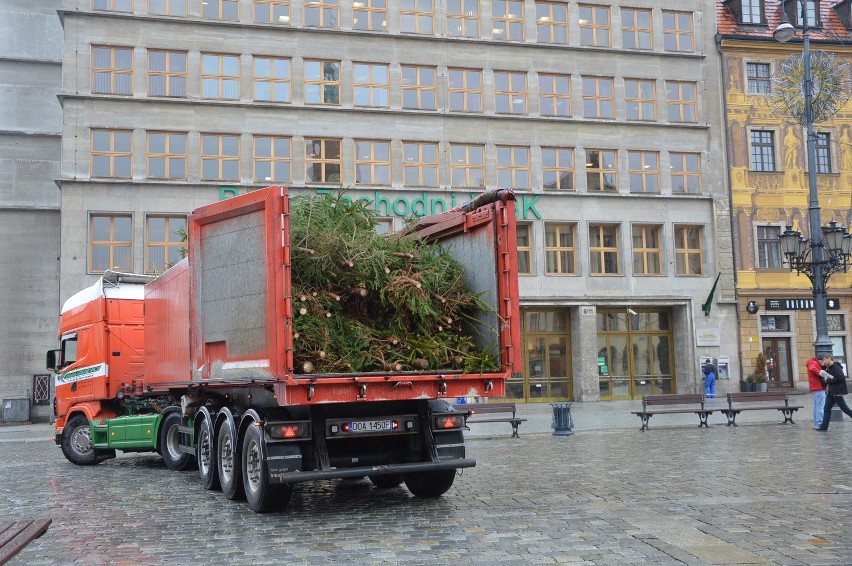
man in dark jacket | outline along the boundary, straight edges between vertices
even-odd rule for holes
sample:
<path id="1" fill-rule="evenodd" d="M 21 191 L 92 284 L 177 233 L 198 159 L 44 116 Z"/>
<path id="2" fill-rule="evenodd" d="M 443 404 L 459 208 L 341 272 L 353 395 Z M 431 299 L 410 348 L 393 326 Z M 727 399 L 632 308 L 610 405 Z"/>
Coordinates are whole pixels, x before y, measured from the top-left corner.
<path id="1" fill-rule="evenodd" d="M 834 361 L 832 357 L 824 358 L 825 368 L 819 375 L 826 381 L 826 399 L 822 422 L 822 426 L 816 430 L 827 432 L 832 408 L 835 402 L 844 413 L 852 417 L 852 411 L 847 405 L 843 397 L 847 392 L 846 377 L 842 367 L 839 362 Z"/>

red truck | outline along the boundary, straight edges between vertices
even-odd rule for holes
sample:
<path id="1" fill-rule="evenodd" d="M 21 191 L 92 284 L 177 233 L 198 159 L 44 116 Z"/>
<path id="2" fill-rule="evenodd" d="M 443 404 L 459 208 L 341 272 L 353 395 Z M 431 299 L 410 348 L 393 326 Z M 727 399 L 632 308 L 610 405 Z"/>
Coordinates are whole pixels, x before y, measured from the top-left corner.
<path id="1" fill-rule="evenodd" d="M 466 457 L 464 441 L 465 413 L 453 410 L 453 398 L 503 396 L 506 381 L 520 366 L 520 346 L 514 196 L 510 190 L 492 191 L 457 209 L 421 219 L 411 235 L 439 244 L 465 266 L 468 285 L 490 308 L 477 313 L 479 346 L 498 352 L 500 371 L 468 374 L 462 370 L 348 374 L 303 374 L 294 372 L 288 194 L 285 188 L 273 186 L 197 209 L 188 218 L 188 257 L 156 278 L 107 272 L 96 284 L 72 296 L 61 309 L 59 334 L 61 349 L 48 351 L 47 366 L 55 372 L 56 442 L 73 464 L 91 465 L 116 456 L 114 451 L 159 452 L 170 469 L 183 470 L 196 462 L 205 489 L 221 489 L 228 499 L 245 498 L 253 511 L 263 512 L 281 508 L 289 501 L 294 483 L 319 479 L 368 477 L 378 488 L 405 484 L 415 496 L 437 497 L 451 488 L 457 469 L 474 466 L 476 461 Z"/>

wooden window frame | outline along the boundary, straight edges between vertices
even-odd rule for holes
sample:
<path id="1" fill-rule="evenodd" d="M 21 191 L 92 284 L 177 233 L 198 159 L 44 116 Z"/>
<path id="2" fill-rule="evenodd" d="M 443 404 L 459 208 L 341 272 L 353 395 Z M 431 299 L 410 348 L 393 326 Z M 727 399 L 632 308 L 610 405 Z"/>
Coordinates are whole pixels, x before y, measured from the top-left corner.
<path id="1" fill-rule="evenodd" d="M 434 35 L 435 9 L 435 0 L 401 0 L 400 7 L 400 30 L 403 34 L 408 33 L 424 35 Z M 406 28 L 406 18 L 410 18 L 413 23 L 413 30 Z M 430 10 L 420 10 L 422 2 L 429 2 Z M 428 18 L 428 31 L 424 31 L 422 18 Z M 408 9 L 407 4 L 412 8 Z"/>
<path id="2" fill-rule="evenodd" d="M 669 156 L 670 164 L 670 175 L 672 182 L 672 194 L 703 194 L 703 189 L 701 163 L 701 154 L 693 152 L 670 152 Z M 697 179 L 697 190 L 690 190 L 690 182 Z M 680 179 L 684 190 L 676 190 L 677 185 L 675 181 Z M 689 165 L 690 158 L 694 158 L 696 167 L 692 169 Z"/>
<path id="3" fill-rule="evenodd" d="M 518 262 L 518 275 L 533 275 L 535 270 L 533 263 L 534 258 L 533 249 L 533 227 L 532 223 L 526 222 L 517 223 L 516 237 L 517 241 L 516 243 Z M 521 258 L 526 258 L 527 270 L 523 270 L 524 262 Z M 523 234 L 525 234 L 526 244 L 522 244 Z"/>
<path id="4" fill-rule="evenodd" d="M 105 94 L 125 96 L 132 96 L 133 92 L 134 50 L 132 47 L 97 45 L 92 45 L 91 52 L 92 74 L 91 92 L 94 94 Z M 96 53 L 99 50 L 108 50 L 110 55 L 110 67 L 98 67 L 96 61 L 97 60 Z M 130 68 L 126 68 L 116 67 L 116 54 L 120 51 L 129 53 Z M 108 91 L 98 90 L 97 87 L 98 83 L 97 78 L 98 74 L 108 75 L 110 84 Z M 118 91 L 118 77 L 127 77 L 128 81 L 128 87 L 126 92 L 122 91 Z"/>
<path id="5" fill-rule="evenodd" d="M 291 4 L 290 0 L 253 0 L 253 21 L 256 23 L 278 25 L 291 25 Z M 262 11 L 269 19 L 258 19 L 258 14 Z M 284 8 L 283 14 L 279 9 Z M 276 14 L 278 19 L 276 21 Z"/>
<path id="6" fill-rule="evenodd" d="M 587 47 L 605 47 L 607 48 L 612 46 L 612 12 L 610 6 L 583 4 L 578 5 L 580 40 L 580 45 Z M 606 33 L 606 43 L 599 43 L 599 34 L 600 30 Z M 606 23 L 598 23 L 599 15 L 606 13 Z M 590 43 L 586 41 L 585 36 L 590 31 L 593 42 Z M 584 19 L 583 14 L 586 9 L 590 18 Z"/>
<path id="7" fill-rule="evenodd" d="M 528 101 L 528 77 L 526 72 L 494 70 L 494 87 L 495 109 L 495 114 L 527 115 Z M 515 111 L 515 103 L 519 100 L 523 100 L 522 109 Z M 523 90 L 517 90 L 516 79 L 521 79 L 523 83 Z M 508 110 L 502 111 L 499 108 L 504 101 Z M 505 80 L 505 85 L 499 85 L 497 84 Z"/>
<path id="8" fill-rule="evenodd" d="M 427 110 L 436 110 L 437 106 L 437 68 L 432 66 L 406 65 L 401 65 L 401 74 L 402 108 L 406 109 Z M 412 107 L 406 103 L 406 93 L 412 92 L 416 95 L 417 105 Z M 432 82 L 431 86 L 422 84 L 423 71 L 430 71 Z M 424 93 L 431 93 L 432 103 L 430 107 L 424 107 Z M 406 84 L 406 72 L 414 70 L 414 83 Z"/>
<path id="9" fill-rule="evenodd" d="M 290 103 L 292 100 L 292 60 L 287 57 L 256 56 L 253 60 L 253 97 L 254 101 L 281 103 Z M 287 69 L 286 77 L 279 77 L 275 74 L 276 66 L 280 62 L 286 63 Z M 268 85 L 270 95 L 268 99 L 258 97 L 258 85 L 264 85 Z M 275 98 L 274 93 L 279 85 L 286 85 L 286 95 L 283 99 L 279 100 Z M 268 76 L 258 76 L 258 64 L 264 62 L 268 67 Z"/>
<path id="10" fill-rule="evenodd" d="M 150 179 L 186 179 L 187 175 L 188 153 L 187 148 L 188 136 L 188 132 L 158 131 L 146 131 L 146 177 Z M 151 136 L 160 135 L 164 136 L 164 149 L 163 153 L 151 151 Z M 152 159 L 162 159 L 164 175 L 160 176 L 152 175 L 150 163 Z M 179 160 L 183 159 L 183 175 L 176 176 L 171 174 L 172 164 L 173 160 Z M 183 153 L 177 153 L 172 150 L 174 144 L 173 136 L 183 136 Z"/>
<path id="11" fill-rule="evenodd" d="M 201 53 L 202 64 L 201 67 L 201 98 L 209 100 L 239 100 L 240 96 L 240 83 L 241 79 L 240 66 L 240 55 L 221 53 Z M 205 61 L 208 57 L 217 59 L 217 74 L 208 74 L 204 72 Z M 205 81 L 214 81 L 217 86 L 217 96 L 207 96 L 205 93 Z M 236 60 L 236 75 L 225 74 L 226 58 L 231 58 Z M 225 97 L 224 93 L 225 89 L 225 85 L 227 81 L 233 81 L 236 85 L 236 94 L 232 97 Z"/>
<path id="12" fill-rule="evenodd" d="M 306 167 L 305 182 L 312 184 L 340 184 L 342 177 L 342 138 L 330 138 L 314 137 L 305 139 L 305 159 Z M 314 180 L 309 178 L 308 173 L 308 166 L 317 165 L 321 167 L 321 171 L 320 180 Z M 337 144 L 337 157 L 327 157 L 329 141 Z M 320 153 L 318 156 L 310 153 L 309 147 L 319 142 Z M 338 179 L 334 181 L 331 177 L 336 174 L 328 171 L 327 167 L 336 165 Z"/>
<path id="13" fill-rule="evenodd" d="M 624 78 L 624 84 L 626 119 L 638 121 L 656 121 L 656 81 L 652 79 L 628 78 Z M 650 96 L 649 98 L 646 88 L 650 84 Z M 635 93 L 631 92 L 635 85 Z"/>
<path id="14" fill-rule="evenodd" d="M 388 32 L 388 0 L 357 0 L 357 2 L 353 2 L 353 29 L 361 31 L 371 31 Z M 378 29 L 373 27 L 374 19 L 373 17 L 378 14 L 385 15 Z M 367 27 L 359 27 L 360 16 L 365 16 L 368 23 Z M 374 2 L 384 2 L 384 7 L 377 7 L 373 6 Z M 364 4 L 358 7 L 357 4 Z"/>
<path id="15" fill-rule="evenodd" d="M 589 272 L 590 276 L 616 276 L 621 275 L 620 240 L 621 236 L 621 226 L 617 223 L 591 223 L 589 226 Z M 608 256 L 614 254 L 615 271 L 607 271 L 606 268 Z M 607 237 L 614 237 L 614 245 L 604 245 Z M 608 234 L 604 231 L 614 230 L 614 234 Z M 596 265 L 595 257 L 597 257 L 598 265 Z"/>
<path id="16" fill-rule="evenodd" d="M 653 26 L 652 9 L 629 7 L 621 7 L 622 23 L 622 44 L 625 49 L 640 50 L 649 50 L 653 49 Z M 646 15 L 648 19 L 647 27 L 643 27 L 638 21 L 640 14 Z M 642 46 L 642 39 L 647 37 L 647 47 Z M 631 37 L 631 41 L 626 40 Z M 628 45 L 632 43 L 635 45 Z"/>
<path id="17" fill-rule="evenodd" d="M 132 214 L 112 213 L 89 213 L 88 240 L 88 257 L 87 268 L 89 273 L 103 273 L 108 270 L 133 272 L 133 218 Z M 95 269 L 93 263 L 95 247 L 107 247 L 109 251 L 109 267 L 102 269 Z M 95 240 L 95 218 L 104 218 L 109 219 L 109 240 Z M 130 240 L 115 240 L 115 233 L 116 227 L 114 222 L 118 219 L 128 219 L 130 224 L 129 230 Z M 128 265 L 116 265 L 115 253 L 118 248 L 126 248 L 129 254 Z"/>
<path id="18" fill-rule="evenodd" d="M 92 0 L 91 6 L 93 11 L 108 11 L 122 13 L 132 13 L 133 9 L 133 0 L 124 0 L 129 5 L 128 9 L 121 9 L 116 7 L 118 3 L 122 1 L 122 0 Z M 98 6 L 106 4 L 109 7 L 100 7 Z"/>
<path id="19" fill-rule="evenodd" d="M 480 113 L 483 111 L 483 75 L 482 70 L 477 69 L 455 68 L 449 68 L 447 77 L 448 83 L 448 111 L 455 112 Z M 464 108 L 460 110 L 453 108 L 453 94 L 461 94 Z M 454 78 L 454 73 L 461 73 L 461 86 L 453 86 Z M 476 76 L 478 81 L 478 87 L 468 87 L 470 77 Z M 471 105 L 472 95 L 476 95 L 477 99 L 476 108 L 472 110 Z"/>
<path id="20" fill-rule="evenodd" d="M 90 178 L 115 178 L 128 179 L 132 178 L 133 165 L 132 152 L 133 143 L 132 136 L 132 130 L 117 129 L 92 128 L 90 132 Z M 106 175 L 95 175 L 95 158 L 108 158 L 109 166 L 109 173 Z M 127 158 L 128 162 L 128 175 L 116 175 L 116 158 Z M 127 151 L 116 149 L 116 134 L 127 134 L 130 147 Z M 109 149 L 95 149 L 97 134 L 109 134 Z"/>
<path id="21" fill-rule="evenodd" d="M 496 145 L 497 156 L 496 165 L 498 187 L 516 190 L 528 191 L 531 187 L 530 147 L 526 146 L 504 145 Z M 508 162 L 502 161 L 505 157 L 509 157 Z"/>
<path id="22" fill-rule="evenodd" d="M 664 275 L 662 256 L 662 235 L 663 227 L 659 224 L 633 224 L 632 232 L 633 275 L 643 277 Z M 653 263 L 651 259 L 656 257 L 657 272 L 653 271 L 650 267 Z M 654 238 L 656 242 L 656 246 L 650 241 Z"/>
<path id="23" fill-rule="evenodd" d="M 481 5 L 479 0 L 457 0 L 459 11 L 451 11 L 453 0 L 451 0 L 446 4 L 447 37 L 477 39 L 481 37 L 480 28 Z M 469 7 L 468 3 L 475 3 L 476 8 L 475 13 L 465 8 Z M 460 31 L 457 33 L 453 28 L 454 23 L 458 24 Z"/>
<path id="24" fill-rule="evenodd" d="M 145 216 L 145 249 L 144 260 L 145 264 L 144 271 L 145 274 L 156 274 L 161 273 L 175 264 L 168 262 L 170 252 L 175 251 L 180 255 L 185 255 L 187 243 L 181 240 L 175 242 L 168 239 L 169 234 L 182 229 L 186 232 L 187 226 L 187 217 L 184 215 L 166 214 L 150 214 Z M 150 221 L 153 219 L 163 219 L 165 232 L 158 237 L 164 237 L 164 240 L 151 240 L 151 226 Z M 158 270 L 156 266 L 151 265 L 152 262 L 151 255 L 152 250 L 163 248 L 163 254 L 164 264 L 162 268 Z M 177 220 L 183 220 L 183 228 L 170 229 L 170 224 Z"/>
<path id="25" fill-rule="evenodd" d="M 548 191 L 552 190 L 559 191 L 575 191 L 575 183 L 574 178 L 575 174 L 574 163 L 574 148 L 564 147 L 548 147 L 546 146 L 541 148 L 542 152 L 542 169 L 543 175 L 542 182 L 543 190 Z M 553 173 L 555 177 L 555 181 L 554 186 L 548 186 L 544 173 Z M 553 165 L 548 165 L 545 152 L 553 151 Z M 563 186 L 565 172 L 569 174 L 568 184 L 571 186 Z M 569 162 L 567 165 L 562 163 L 562 156 L 567 156 Z"/>
<path id="26" fill-rule="evenodd" d="M 619 192 L 618 187 L 618 154 L 617 150 L 611 149 L 588 148 L 585 150 L 586 166 L 587 192 Z M 607 188 L 607 176 L 612 176 L 613 183 L 611 185 L 612 188 Z M 612 157 L 611 166 L 607 166 L 604 156 L 611 156 Z M 592 179 L 596 179 L 597 183 L 590 183 Z M 597 164 L 592 154 L 597 154 L 596 158 Z M 600 188 L 591 188 L 596 185 Z"/>
<path id="27" fill-rule="evenodd" d="M 655 151 L 635 150 L 628 150 L 628 173 L 630 189 L 630 193 L 660 194 L 660 153 Z M 639 168 L 636 168 L 634 161 L 638 156 L 639 162 Z"/>
<path id="28" fill-rule="evenodd" d="M 253 176 L 255 181 L 264 183 L 268 182 L 273 183 L 290 183 L 292 180 L 292 167 L 293 161 L 292 154 L 292 138 L 288 136 L 268 135 L 254 135 L 253 140 Z M 258 155 L 258 140 L 269 140 L 269 155 Z M 259 176 L 257 166 L 262 163 L 269 164 L 270 174 L 269 178 Z M 287 155 L 278 155 L 276 149 L 279 141 L 286 141 Z M 276 175 L 279 165 L 287 165 L 287 174 L 284 178 Z"/>
<path id="29" fill-rule="evenodd" d="M 818 131 L 814 134 L 815 138 L 814 144 L 815 150 L 815 159 L 816 172 L 819 174 L 832 174 L 832 142 L 830 132 Z M 847 152 L 850 148 L 844 148 Z"/>
<path id="30" fill-rule="evenodd" d="M 783 227 L 777 224 L 761 223 L 754 226 L 755 249 L 755 269 L 764 270 L 780 270 L 784 269 L 784 260 L 780 237 L 783 231 Z M 774 238 L 767 237 L 766 229 L 772 229 L 775 231 Z M 772 261 L 771 257 L 778 258 L 777 265 L 770 265 Z"/>
<path id="31" fill-rule="evenodd" d="M 584 118 L 606 119 L 611 120 L 615 118 L 614 83 L 613 77 L 603 77 L 587 76 L 582 78 L 583 90 L 582 94 Z M 601 94 L 602 88 L 607 83 L 609 87 L 609 94 Z M 586 111 L 592 108 L 595 114 L 591 115 Z M 607 116 L 606 109 L 607 102 L 609 107 Z"/>
<path id="32" fill-rule="evenodd" d="M 694 14 L 691 12 L 671 10 L 662 10 L 663 24 L 664 51 L 670 52 L 687 53 L 693 53 L 695 49 L 694 28 Z M 689 23 L 688 29 L 682 29 L 680 26 L 680 16 L 688 15 Z M 667 17 L 674 17 L 674 27 L 667 27 Z M 670 41 L 674 41 L 674 48 L 667 47 Z M 688 47 L 682 44 L 688 39 L 689 43 Z"/>
<path id="33" fill-rule="evenodd" d="M 562 45 L 567 45 L 569 40 L 568 12 L 567 3 L 557 2 L 538 1 L 535 3 L 536 9 L 536 20 L 537 42 L 540 43 Z M 557 19 L 557 16 L 564 16 L 564 19 Z M 547 15 L 543 13 L 546 6 Z M 564 38 L 564 42 L 556 40 Z M 543 40 L 545 34 L 547 39 Z"/>
<path id="34" fill-rule="evenodd" d="M 704 232 L 704 227 L 699 225 L 684 225 L 674 225 L 674 232 L 675 236 L 674 241 L 675 252 L 676 276 L 683 277 L 696 277 L 704 275 L 704 248 L 703 244 Z M 690 237 L 688 233 L 689 230 L 697 230 L 698 247 L 696 248 L 689 246 Z M 698 272 L 692 272 L 690 265 L 690 260 L 698 256 L 699 268 Z"/>
<path id="35" fill-rule="evenodd" d="M 544 222 L 545 236 L 544 246 L 545 254 L 545 276 L 572 276 L 577 275 L 577 223 L 569 222 Z M 551 230 L 555 230 L 554 245 L 548 245 L 548 238 Z M 566 246 L 561 245 L 563 235 L 570 236 L 570 244 Z M 570 266 L 565 266 L 564 263 L 570 263 Z"/>
<path id="36" fill-rule="evenodd" d="M 739 18 L 739 23 L 750 25 L 761 25 L 765 23 L 765 14 L 764 16 L 765 7 L 764 0 L 741 0 L 741 13 L 737 14 Z M 746 14 L 747 10 L 750 16 L 756 15 L 756 20 L 753 16 L 746 20 Z M 752 6 L 755 2 L 757 6 Z M 750 4 L 747 8 L 747 3 Z"/>
<path id="37" fill-rule="evenodd" d="M 746 80 L 747 85 L 746 90 L 746 94 L 751 95 L 767 95 L 771 94 L 771 87 L 772 67 L 770 63 L 761 61 L 747 61 L 745 66 Z M 756 70 L 765 70 L 765 75 L 762 76 L 759 72 L 754 74 L 751 73 L 752 69 Z"/>
<path id="38" fill-rule="evenodd" d="M 457 144 L 450 144 L 451 184 L 451 188 L 473 188 L 482 189 L 487 185 L 486 168 L 485 145 L 481 144 L 467 144 L 459 143 Z M 481 162 L 471 162 L 471 150 L 477 149 L 482 157 Z M 457 184 L 455 181 L 457 172 L 464 172 L 464 184 Z M 478 185 L 471 182 L 473 172 L 479 172 L 481 181 Z M 456 150 L 464 150 L 462 155 Z M 463 161 L 456 159 L 463 156 Z"/>
<path id="39" fill-rule="evenodd" d="M 524 4 L 523 0 L 492 0 L 492 39 L 500 41 L 507 41 L 522 42 L 525 38 L 525 31 Z M 517 15 L 509 8 L 513 4 L 517 4 L 519 9 Z M 498 9 L 502 9 L 502 14 L 498 15 Z"/>
<path id="40" fill-rule="evenodd" d="M 304 62 L 304 71 L 305 105 L 327 105 L 340 106 L 340 101 L 341 87 L 340 72 L 341 62 L 334 60 L 312 59 L 306 59 Z M 319 86 L 320 101 L 308 101 L 308 88 L 313 85 Z M 310 64 L 320 64 L 320 79 L 309 79 L 308 68 Z M 325 79 L 325 66 L 328 64 L 336 65 L 337 79 Z M 329 101 L 326 95 L 329 88 L 336 88 L 336 101 Z"/>
<path id="41" fill-rule="evenodd" d="M 188 53 L 185 51 L 177 51 L 154 49 L 147 52 L 148 66 L 148 96 L 157 96 L 181 98 L 187 98 L 188 76 Z M 165 70 L 152 70 L 152 54 L 163 54 L 165 58 Z M 154 77 L 163 77 L 165 94 L 156 94 L 152 93 L 152 84 L 151 82 Z M 184 68 L 183 72 L 171 70 L 174 64 L 173 56 L 180 56 L 181 54 L 185 60 L 183 62 Z M 176 78 L 183 78 L 183 93 L 174 95 L 172 82 Z"/>
<path id="42" fill-rule="evenodd" d="M 667 116 L 670 122 L 677 123 L 698 123 L 697 83 L 690 81 L 666 81 Z M 687 86 L 692 92 L 692 98 L 685 97 Z M 690 110 L 694 119 L 689 120 L 687 110 Z M 673 119 L 673 110 L 675 110 L 674 114 L 677 119 Z"/>
<path id="43" fill-rule="evenodd" d="M 776 147 L 776 131 L 773 130 L 755 129 L 749 131 L 750 171 L 759 172 L 777 172 Z M 756 139 L 756 135 L 764 139 Z"/>
<path id="44" fill-rule="evenodd" d="M 403 186 L 410 187 L 424 187 L 437 188 L 439 185 L 439 175 L 440 171 L 439 166 L 439 142 L 411 141 L 403 141 Z M 434 146 L 434 161 L 426 161 L 424 158 L 424 146 Z M 434 170 L 434 183 L 430 184 L 424 181 L 426 176 L 424 172 L 433 168 Z M 411 171 L 416 171 L 417 177 L 417 181 L 414 185 L 408 182 L 408 173 Z M 416 158 L 413 158 L 408 150 L 416 147 Z"/>
<path id="45" fill-rule="evenodd" d="M 306 0 L 303 4 L 303 26 L 311 28 L 340 29 L 340 5 L 339 0 Z M 309 13 L 316 13 L 318 24 L 308 23 Z"/>
<path id="46" fill-rule="evenodd" d="M 240 148 L 240 134 L 201 133 L 201 179 L 205 181 L 228 181 L 232 182 L 239 181 L 241 177 Z M 205 138 L 215 137 L 217 141 L 217 154 L 209 154 L 205 153 Z M 237 151 L 236 155 L 224 153 L 223 146 L 227 138 L 235 138 Z M 235 162 L 237 166 L 236 176 L 232 178 L 224 177 L 224 165 L 229 162 Z M 204 167 L 205 162 L 216 162 L 217 166 L 217 176 L 213 177 L 205 176 Z"/>
<path id="47" fill-rule="evenodd" d="M 163 0 L 165 7 L 165 12 L 156 12 L 151 7 L 151 0 L 148 0 L 148 15 L 161 15 L 177 17 L 187 17 L 187 5 L 189 0 Z M 183 10 L 179 13 L 172 13 L 172 6 L 177 3 L 179 3 Z"/>
<path id="48" fill-rule="evenodd" d="M 240 22 L 240 0 L 201 0 L 201 5 L 200 14 L 203 19 L 228 22 Z M 224 18 L 224 7 L 227 2 L 227 4 L 233 4 L 235 8 L 235 18 Z M 214 17 L 205 13 L 206 10 L 211 10 L 214 6 L 216 9 L 217 15 Z"/>
<path id="49" fill-rule="evenodd" d="M 539 101 L 540 115 L 554 117 L 571 117 L 571 76 L 564 74 L 539 74 Z M 560 91 L 558 87 L 560 79 L 565 82 L 566 88 L 564 92 Z M 561 113 L 555 111 L 561 104 L 565 106 L 567 112 Z M 544 110 L 548 106 L 554 109 L 555 112 L 548 112 Z"/>
<path id="50" fill-rule="evenodd" d="M 387 140 L 361 139 L 354 139 L 354 164 L 355 184 L 361 186 L 365 185 L 370 186 L 389 187 L 391 183 L 391 142 Z M 379 144 L 386 146 L 386 159 L 383 160 L 376 157 L 377 151 L 376 151 Z M 366 157 L 358 151 L 365 147 L 369 148 L 369 156 Z M 370 179 L 364 180 L 359 178 L 362 171 L 367 171 Z M 381 182 L 380 176 L 382 167 L 386 172 L 386 177 L 385 182 Z"/>
<path id="51" fill-rule="evenodd" d="M 389 65 L 384 63 L 353 62 L 353 105 L 357 107 L 384 108 L 389 108 L 390 76 L 390 72 Z M 365 67 L 368 72 L 368 78 L 367 82 L 359 81 L 357 77 L 359 73 L 359 67 Z M 384 82 L 377 82 L 375 76 L 378 69 L 384 70 Z M 368 104 L 359 103 L 359 94 L 367 93 Z M 380 96 L 377 95 L 383 93 L 383 104 Z"/>

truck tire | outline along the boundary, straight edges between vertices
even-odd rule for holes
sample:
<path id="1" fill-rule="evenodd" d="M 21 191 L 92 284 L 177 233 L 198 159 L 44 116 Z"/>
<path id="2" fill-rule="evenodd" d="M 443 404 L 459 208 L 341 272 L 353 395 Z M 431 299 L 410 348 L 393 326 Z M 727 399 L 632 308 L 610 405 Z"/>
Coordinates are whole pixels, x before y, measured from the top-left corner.
<path id="1" fill-rule="evenodd" d="M 196 456 L 201 483 L 205 490 L 217 490 L 221 488 L 219 480 L 218 471 L 214 441 L 213 426 L 211 419 L 204 417 L 201 422 L 196 440 Z"/>
<path id="2" fill-rule="evenodd" d="M 425 472 L 413 473 L 405 475 L 405 483 L 408 489 L 417 497 L 432 498 L 442 495 L 450 489 L 454 481 L 456 473 L 454 469 Z"/>
<path id="3" fill-rule="evenodd" d="M 246 432 L 242 448 L 243 482 L 246 499 L 250 508 L 257 513 L 263 513 L 278 510 L 286 506 L 292 495 L 292 487 L 288 484 L 270 484 L 268 473 L 268 466 L 263 455 L 263 433 L 261 429 L 251 425 Z"/>
<path id="4" fill-rule="evenodd" d="M 178 471 L 182 471 L 186 469 L 192 464 L 193 458 L 191 454 L 179 451 L 179 446 L 180 436 L 178 432 L 178 428 L 182 423 L 182 418 L 180 413 L 176 412 L 170 412 L 161 420 L 159 439 L 159 451 L 167 467 L 172 470 Z"/>
<path id="5" fill-rule="evenodd" d="M 219 426 L 216 447 L 216 453 L 217 471 L 223 493 L 227 499 L 232 500 L 242 499 L 244 495 L 240 457 L 237 448 L 238 444 L 236 432 L 231 419 L 224 419 Z"/>
<path id="6" fill-rule="evenodd" d="M 92 437 L 88 419 L 83 414 L 76 414 L 67 422 L 63 430 L 61 444 L 61 448 L 66 458 L 71 462 L 80 466 L 97 464 L 99 460 L 92 445 Z"/>
<path id="7" fill-rule="evenodd" d="M 402 484 L 404 480 L 403 474 L 383 474 L 381 475 L 369 475 L 369 479 L 376 488 L 383 489 L 395 488 Z"/>

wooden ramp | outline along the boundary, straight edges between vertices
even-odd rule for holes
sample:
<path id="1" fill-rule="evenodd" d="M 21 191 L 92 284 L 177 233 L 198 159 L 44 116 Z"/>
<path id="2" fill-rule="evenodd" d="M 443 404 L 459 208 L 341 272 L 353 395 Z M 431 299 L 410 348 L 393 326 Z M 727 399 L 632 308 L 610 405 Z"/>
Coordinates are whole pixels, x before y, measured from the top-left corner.
<path id="1" fill-rule="evenodd" d="M 0 522 L 0 565 L 4 564 L 16 555 L 31 542 L 46 532 L 52 521 L 51 519 L 39 519 L 37 520 L 27 520 L 4 522 Z"/>

